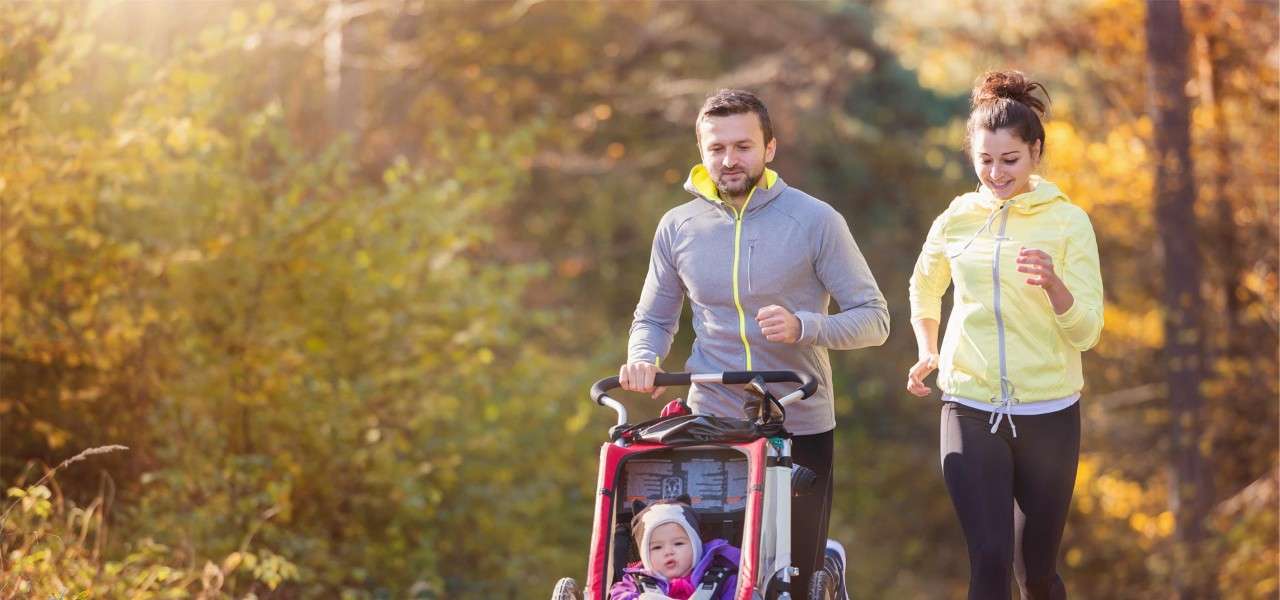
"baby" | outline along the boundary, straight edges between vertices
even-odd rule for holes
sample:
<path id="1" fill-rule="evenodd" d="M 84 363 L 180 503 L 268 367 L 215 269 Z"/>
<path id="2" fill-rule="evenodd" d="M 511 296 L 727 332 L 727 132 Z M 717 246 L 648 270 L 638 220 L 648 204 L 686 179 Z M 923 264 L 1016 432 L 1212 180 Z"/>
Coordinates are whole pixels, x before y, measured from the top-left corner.
<path id="1" fill-rule="evenodd" d="M 686 495 L 676 499 L 660 500 L 636 512 L 631 524 L 633 536 L 642 560 L 625 568 L 622 579 L 610 588 L 610 599 L 615 600 L 683 600 L 691 598 L 702 588 L 708 590 L 698 597 L 719 600 L 732 600 L 736 585 L 740 551 L 723 539 L 714 539 L 704 544 L 700 536 L 698 518 Z"/>

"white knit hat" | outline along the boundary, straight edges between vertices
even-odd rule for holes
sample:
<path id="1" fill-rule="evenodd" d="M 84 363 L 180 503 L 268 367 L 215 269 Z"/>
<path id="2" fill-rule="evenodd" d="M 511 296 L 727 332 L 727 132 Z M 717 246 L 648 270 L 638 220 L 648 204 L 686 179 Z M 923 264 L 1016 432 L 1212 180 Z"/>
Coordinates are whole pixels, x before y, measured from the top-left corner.
<path id="1" fill-rule="evenodd" d="M 648 549 L 651 533 L 659 526 L 668 523 L 677 523 L 684 529 L 690 540 L 693 548 L 693 557 L 692 564 L 696 565 L 702 557 L 702 542 L 698 529 L 696 512 L 689 505 L 682 502 L 659 501 L 640 511 L 632 521 L 633 533 L 637 530 L 641 530 L 638 546 L 642 564 L 647 571 L 656 572 L 650 561 Z"/>

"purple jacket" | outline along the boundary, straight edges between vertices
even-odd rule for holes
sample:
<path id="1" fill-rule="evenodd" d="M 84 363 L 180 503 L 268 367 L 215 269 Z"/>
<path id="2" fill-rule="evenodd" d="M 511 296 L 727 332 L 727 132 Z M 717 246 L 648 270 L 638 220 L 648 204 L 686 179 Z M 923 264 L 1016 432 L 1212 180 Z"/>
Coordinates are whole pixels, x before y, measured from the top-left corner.
<path id="1" fill-rule="evenodd" d="M 719 564 L 731 568 L 732 572 L 721 586 L 721 592 L 716 600 L 732 600 L 737 582 L 737 570 L 740 558 L 740 550 L 723 539 L 716 539 L 704 544 L 702 557 L 692 570 L 690 579 L 696 587 L 709 567 L 719 559 Z M 636 562 L 626 568 L 622 579 L 610 588 L 609 600 L 636 600 L 644 591 L 632 574 L 647 575 L 655 580 L 660 590 L 665 594 L 668 590 L 668 581 L 660 575 L 644 570 L 640 563 Z"/>

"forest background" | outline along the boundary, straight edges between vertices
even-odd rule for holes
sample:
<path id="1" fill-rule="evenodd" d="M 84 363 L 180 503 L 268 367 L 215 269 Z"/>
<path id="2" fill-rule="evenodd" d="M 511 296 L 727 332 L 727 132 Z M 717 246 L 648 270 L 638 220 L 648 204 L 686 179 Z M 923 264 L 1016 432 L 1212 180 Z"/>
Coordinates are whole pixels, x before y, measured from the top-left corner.
<path id="1" fill-rule="evenodd" d="M 907 277 L 931 219 L 976 181 L 961 147 L 969 86 L 987 68 L 1016 68 L 1045 83 L 1053 98 L 1044 172 L 1089 213 L 1098 235 L 1107 296 L 1101 344 L 1085 356 L 1084 446 L 1061 566 L 1070 588 L 1082 598 L 1274 598 L 1278 589 L 1278 231 L 1280 227 L 1280 51 L 1276 2 L 1083 0 L 734 3 L 376 0 L 5 2 L 0 14 L 0 383 L 0 597 L 543 598 L 559 576 L 584 576 L 597 453 L 613 414 L 587 401 L 589 382 L 617 372 L 657 218 L 688 197 L 679 186 L 697 157 L 691 125 L 702 98 L 722 86 L 753 88 L 769 103 L 779 141 L 777 171 L 844 213 L 891 306 L 893 332 L 883 348 L 833 353 L 838 424 L 832 534 L 851 548 L 850 583 L 859 598 L 959 598 L 968 574 L 962 538 L 937 469 L 937 400 L 911 398 L 902 388 L 915 351 L 908 322 Z M 681 364 L 689 346 L 687 316 L 671 364 Z M 654 414 L 655 402 L 631 398 L 633 410 Z"/>

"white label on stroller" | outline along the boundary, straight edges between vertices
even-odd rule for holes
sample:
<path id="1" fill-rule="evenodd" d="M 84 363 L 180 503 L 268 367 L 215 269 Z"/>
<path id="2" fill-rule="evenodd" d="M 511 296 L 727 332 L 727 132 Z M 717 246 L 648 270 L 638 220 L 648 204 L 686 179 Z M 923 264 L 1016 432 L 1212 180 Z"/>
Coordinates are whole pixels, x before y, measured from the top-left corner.
<path id="1" fill-rule="evenodd" d="M 637 500 L 647 503 L 684 494 L 689 495 L 695 507 L 702 511 L 729 512 L 745 508 L 748 473 L 747 459 L 722 460 L 703 458 L 689 458 L 673 460 L 631 460 L 627 466 L 625 498 L 628 503 Z"/>

